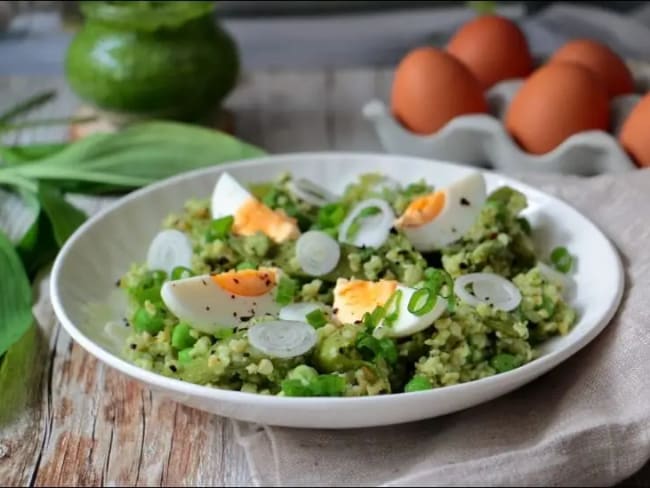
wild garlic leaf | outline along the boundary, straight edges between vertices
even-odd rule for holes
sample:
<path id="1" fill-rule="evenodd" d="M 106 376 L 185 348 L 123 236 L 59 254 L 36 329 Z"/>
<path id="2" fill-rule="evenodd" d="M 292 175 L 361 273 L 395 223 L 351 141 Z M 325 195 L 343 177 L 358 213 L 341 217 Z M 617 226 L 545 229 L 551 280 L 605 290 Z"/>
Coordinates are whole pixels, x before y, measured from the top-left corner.
<path id="1" fill-rule="evenodd" d="M 24 114 L 52 100 L 56 95 L 56 91 L 52 90 L 48 90 L 37 94 L 17 103 L 2 113 L 0 113 L 0 127 L 16 117 Z"/>
<path id="2" fill-rule="evenodd" d="M 28 329 L 32 323 L 32 292 L 29 280 L 19 256 L 7 236 L 0 232 L 0 270 L 2 270 L 2 278 L 0 282 L 0 356 L 6 352 Z"/>
<path id="3" fill-rule="evenodd" d="M 60 248 L 70 236 L 86 219 L 86 215 L 82 211 L 65 200 L 64 196 L 59 189 L 51 185 L 41 182 L 39 186 L 38 198 L 43 209 L 50 221 L 55 239 Z"/>
<path id="4" fill-rule="evenodd" d="M 62 143 L 54 142 L 52 143 L 40 143 L 12 146 L 6 146 L 0 145 L 0 161 L 8 165 L 16 165 L 30 162 L 54 155 L 69 145 L 69 143 Z"/>
<path id="5" fill-rule="evenodd" d="M 18 193 L 8 191 L 0 188 L 0 229 L 8 238 L 14 244 L 19 242 L 26 235 L 30 228 L 34 225 L 40 210 L 40 206 L 36 197 L 32 193 L 26 192 L 22 192 L 22 196 Z"/>
<path id="6" fill-rule="evenodd" d="M 263 150 L 221 132 L 188 124 L 156 121 L 136 124 L 117 133 L 93 135 L 72 144 L 56 154 L 36 162 L 0 170 L 0 181 L 7 174 L 42 180 L 60 180 L 94 182 L 129 187 L 138 187 L 190 170 L 263 155 Z"/>

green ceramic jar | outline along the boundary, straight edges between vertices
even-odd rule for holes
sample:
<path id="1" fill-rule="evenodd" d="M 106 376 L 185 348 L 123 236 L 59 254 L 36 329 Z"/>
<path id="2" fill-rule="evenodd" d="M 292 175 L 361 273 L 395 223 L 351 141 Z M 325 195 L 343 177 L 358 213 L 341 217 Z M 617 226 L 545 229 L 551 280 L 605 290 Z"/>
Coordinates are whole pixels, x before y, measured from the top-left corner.
<path id="1" fill-rule="evenodd" d="M 219 27 L 214 18 L 214 2 L 106 1 L 102 2 L 82 2 L 81 7 L 85 22 L 70 44 L 66 58 L 66 77 L 73 91 L 83 100 L 104 111 L 137 118 L 157 117 L 184 120 L 197 120 L 213 111 L 234 87 L 239 73 L 239 57 L 235 43 L 229 35 Z"/>

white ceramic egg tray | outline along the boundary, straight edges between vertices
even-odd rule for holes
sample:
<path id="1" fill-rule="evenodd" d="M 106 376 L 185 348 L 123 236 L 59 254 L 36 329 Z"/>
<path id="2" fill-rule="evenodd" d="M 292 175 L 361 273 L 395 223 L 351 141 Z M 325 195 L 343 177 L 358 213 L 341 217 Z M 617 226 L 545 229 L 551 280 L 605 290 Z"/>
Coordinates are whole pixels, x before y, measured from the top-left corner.
<path id="1" fill-rule="evenodd" d="M 390 153 L 450 161 L 478 167 L 489 167 L 504 173 L 527 172 L 531 171 L 588 176 L 603 173 L 634 171 L 637 167 L 618 142 L 616 136 L 628 114 L 650 86 L 650 63 L 628 62 L 636 83 L 637 93 L 616 97 L 610 102 L 611 126 L 608 132 L 597 130 L 574 134 L 549 153 L 537 156 L 526 152 L 512 139 L 503 124 L 503 117 L 512 99 L 524 80 L 510 80 L 496 84 L 486 93 L 490 114 L 475 114 L 456 117 L 434 134 L 424 136 L 410 132 L 395 119 L 387 105 L 379 99 L 370 100 L 363 108 L 363 116 L 371 122 L 384 149 Z"/>

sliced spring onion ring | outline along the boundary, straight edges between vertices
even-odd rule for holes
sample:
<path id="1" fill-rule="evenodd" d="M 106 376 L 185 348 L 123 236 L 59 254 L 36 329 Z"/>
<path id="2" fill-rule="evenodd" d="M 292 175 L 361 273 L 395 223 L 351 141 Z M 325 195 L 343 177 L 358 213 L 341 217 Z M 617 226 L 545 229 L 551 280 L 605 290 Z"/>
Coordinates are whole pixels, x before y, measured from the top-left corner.
<path id="1" fill-rule="evenodd" d="M 191 268 L 192 260 L 192 245 L 190 240 L 183 232 L 173 229 L 160 231 L 153 239 L 148 250 L 147 257 L 147 267 L 151 270 L 161 270 L 166 272 L 170 277 L 175 267 L 180 267 Z"/>
<path id="2" fill-rule="evenodd" d="M 324 308 L 322 304 L 314 302 L 300 302 L 296 303 L 292 303 L 283 307 L 280 311 L 278 317 L 280 320 L 287 321 L 293 321 L 306 322 L 306 315 L 316 310 Z"/>
<path id="3" fill-rule="evenodd" d="M 252 346 L 267 355 L 279 358 L 289 358 L 299 356 L 304 354 L 314 347 L 317 341 L 317 334 L 314 328 L 310 325 L 306 323 L 297 321 L 269 321 L 259 323 L 251 327 L 248 331 L 248 340 Z"/>
<path id="4" fill-rule="evenodd" d="M 338 196 L 314 183 L 309 180 L 303 178 L 299 178 L 290 182 L 289 186 L 292 192 L 300 199 L 309 204 L 320 207 L 338 200 Z"/>
<path id="5" fill-rule="evenodd" d="M 309 231 L 301 235 L 296 244 L 296 257 L 303 271 L 312 276 L 321 276 L 330 272 L 335 269 L 339 261 L 341 252 L 340 246 L 336 240 L 323 231 Z"/>
<path id="6" fill-rule="evenodd" d="M 387 239 L 395 219 L 395 215 L 390 205 L 384 200 L 376 198 L 371 198 L 358 203 L 351 211 L 340 226 L 338 238 L 339 242 L 343 242 L 351 244 L 357 247 L 366 246 L 376 248 L 380 247 Z M 348 235 L 351 227 L 357 223 L 357 218 L 361 216 L 365 210 L 374 207 L 379 211 L 374 215 L 369 216 L 363 219 L 358 223 L 359 227 L 358 231 L 352 238 Z"/>
<path id="7" fill-rule="evenodd" d="M 481 304 L 485 304 L 492 305 L 496 308 L 506 311 L 511 311 L 518 307 L 522 298 L 519 289 L 510 281 L 498 275 L 491 273 L 484 272 L 482 273 L 473 273 L 461 276 L 456 279 L 454 286 L 454 292 L 464 302 L 472 306 L 477 306 Z M 469 292 L 466 287 L 471 284 L 473 288 L 473 293 Z"/>
<path id="8" fill-rule="evenodd" d="M 427 288 L 420 288 L 414 292 L 409 301 L 407 308 L 408 311 L 414 315 L 421 316 L 431 311 L 436 303 L 437 296 L 435 292 Z"/>
<path id="9" fill-rule="evenodd" d="M 388 326 L 392 326 L 399 317 L 401 309 L 401 303 L 402 297 L 404 293 L 401 289 L 397 289 L 391 296 L 385 304 L 384 306 L 385 310 L 385 314 L 384 321 Z"/>

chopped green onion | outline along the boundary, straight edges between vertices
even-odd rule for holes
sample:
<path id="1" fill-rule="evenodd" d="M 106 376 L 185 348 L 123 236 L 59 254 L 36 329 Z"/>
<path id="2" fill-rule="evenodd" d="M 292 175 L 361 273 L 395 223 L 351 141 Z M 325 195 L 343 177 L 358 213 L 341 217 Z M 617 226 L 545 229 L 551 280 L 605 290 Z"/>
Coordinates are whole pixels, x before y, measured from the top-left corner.
<path id="1" fill-rule="evenodd" d="M 228 338 L 232 336 L 234 334 L 234 330 L 231 328 L 223 327 L 225 328 L 218 328 L 213 334 L 215 338 L 219 340 L 223 340 Z"/>
<path id="2" fill-rule="evenodd" d="M 397 348 L 393 340 L 387 337 L 383 337 L 385 338 L 379 339 L 380 353 L 381 356 L 384 357 L 389 364 L 393 365 L 397 363 L 398 355 Z"/>
<path id="3" fill-rule="evenodd" d="M 341 396 L 345 391 L 346 383 L 344 378 L 335 374 L 322 374 L 305 382 L 300 379 L 286 379 L 281 384 L 282 391 L 287 396 Z"/>
<path id="4" fill-rule="evenodd" d="M 267 206 L 274 209 L 277 204 L 277 199 L 281 193 L 278 189 L 274 187 L 267 191 L 264 195 L 262 199 L 262 203 Z"/>
<path id="5" fill-rule="evenodd" d="M 327 319 L 321 309 L 316 309 L 309 313 L 305 317 L 308 323 L 316 329 L 317 329 L 323 326 L 327 323 Z"/>
<path id="6" fill-rule="evenodd" d="M 136 286 L 128 289 L 129 294 L 140 304 L 144 304 L 147 300 L 153 303 L 162 303 L 160 292 L 163 284 L 167 276 L 166 272 L 157 270 L 158 271 L 148 271 L 141 282 Z"/>
<path id="7" fill-rule="evenodd" d="M 210 224 L 208 232 L 208 240 L 212 241 L 216 239 L 222 239 L 228 236 L 234 223 L 234 216 L 226 216 L 218 219 L 213 220 Z"/>
<path id="8" fill-rule="evenodd" d="M 257 267 L 255 264 L 245 261 L 236 266 L 236 270 L 256 269 Z"/>
<path id="9" fill-rule="evenodd" d="M 275 299 L 278 304 L 283 305 L 287 305 L 292 302 L 297 292 L 297 282 L 285 276 L 283 276 L 278 283 L 276 297 Z"/>
<path id="10" fill-rule="evenodd" d="M 413 314 L 419 316 L 424 315 L 432 310 L 435 304 L 437 296 L 430 289 L 425 287 L 426 288 L 421 288 L 414 292 L 407 306 L 408 311 Z"/>
<path id="11" fill-rule="evenodd" d="M 180 350 L 192 347 L 197 340 L 190 334 L 191 330 L 190 326 L 182 322 L 175 326 L 172 332 L 171 343 L 175 349 Z"/>
<path id="12" fill-rule="evenodd" d="M 405 385 L 404 392 L 411 392 L 427 390 L 432 389 L 431 383 L 426 377 L 422 376 L 416 375 Z"/>
<path id="13" fill-rule="evenodd" d="M 431 268 L 427 268 L 424 273 L 425 279 L 425 287 L 431 290 L 434 296 L 440 296 L 448 301 L 448 311 L 453 312 L 455 304 L 454 289 L 454 282 L 450 275 L 445 271 L 441 269 Z M 447 285 L 448 291 L 448 296 L 440 295 L 440 291 L 444 285 Z"/>
<path id="14" fill-rule="evenodd" d="M 381 209 L 377 207 L 371 206 L 362 209 L 350 225 L 346 234 L 346 239 L 354 239 L 358 233 L 361 228 L 361 221 L 366 218 L 381 213 Z"/>
<path id="15" fill-rule="evenodd" d="M 335 374 L 323 374 L 325 375 L 320 375 L 309 383 L 310 389 L 315 396 L 341 396 L 345 390 L 346 382 L 344 378 Z"/>
<path id="16" fill-rule="evenodd" d="M 172 280 L 177 280 L 191 277 L 193 276 L 193 272 L 189 268 L 181 266 L 177 266 L 172 270 L 171 277 Z"/>
<path id="17" fill-rule="evenodd" d="M 308 396 L 312 396 L 312 392 L 308 385 L 302 384 L 304 383 L 297 379 L 288 379 L 281 382 L 281 388 L 285 395 L 295 397 Z"/>
<path id="18" fill-rule="evenodd" d="M 384 306 L 386 314 L 384 319 L 387 326 L 392 326 L 399 317 L 401 301 L 403 294 L 402 290 L 396 290 L 391 296 Z"/>
<path id="19" fill-rule="evenodd" d="M 404 191 L 404 195 L 409 199 L 413 199 L 414 197 L 433 192 L 433 187 L 429 185 L 423 181 L 411 183 L 407 185 Z"/>
<path id="20" fill-rule="evenodd" d="M 520 361 L 514 356 L 510 354 L 505 353 L 501 353 L 493 357 L 491 361 L 492 366 L 498 371 L 496 372 L 502 373 L 514 369 L 520 365 Z"/>
<path id="21" fill-rule="evenodd" d="M 552 263 L 557 270 L 563 273 L 568 273 L 571 269 L 573 260 L 567 249 L 564 247 L 557 247 L 552 250 L 550 257 Z"/>
<path id="22" fill-rule="evenodd" d="M 144 308 L 142 307 L 135 312 L 132 322 L 136 331 L 141 332 L 145 331 L 152 335 L 156 334 L 162 330 L 164 326 L 164 322 L 163 318 L 157 315 L 153 316 Z"/>
<path id="23" fill-rule="evenodd" d="M 516 218 L 519 223 L 524 233 L 528 235 L 531 235 L 532 231 L 532 229 L 531 225 L 527 219 L 523 217 Z"/>
<path id="24" fill-rule="evenodd" d="M 324 206 L 319 209 L 316 221 L 318 229 L 337 229 L 346 217 L 346 209 L 342 204 L 332 203 Z"/>
<path id="25" fill-rule="evenodd" d="M 365 360 L 372 360 L 381 353 L 381 347 L 379 343 L 379 340 L 371 335 L 364 334 L 360 334 L 360 336 L 356 343 L 356 347 L 357 349 Z"/>
<path id="26" fill-rule="evenodd" d="M 398 354 L 395 343 L 391 339 L 386 337 L 381 339 L 379 339 L 369 334 L 364 333 L 360 333 L 355 344 L 358 351 L 365 360 L 371 361 L 379 357 L 383 358 L 390 364 L 394 364 L 397 362 Z"/>
<path id="27" fill-rule="evenodd" d="M 544 294 L 542 297 L 542 303 L 541 308 L 547 312 L 549 318 L 552 317 L 555 311 L 555 304 L 552 300 L 551 298 Z"/>
<path id="28" fill-rule="evenodd" d="M 151 279 L 155 282 L 158 283 L 163 283 L 167 278 L 167 274 L 165 271 L 161 270 L 154 270 L 150 272 Z"/>
<path id="29" fill-rule="evenodd" d="M 178 357 L 178 361 L 182 364 L 186 364 L 191 362 L 192 358 L 191 354 L 192 348 L 187 348 L 180 351 L 179 350 Z"/>
<path id="30" fill-rule="evenodd" d="M 376 328 L 384 317 L 385 313 L 385 309 L 381 306 L 377 306 L 371 313 L 365 313 L 362 319 L 363 325 L 369 330 Z"/>

